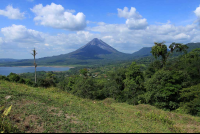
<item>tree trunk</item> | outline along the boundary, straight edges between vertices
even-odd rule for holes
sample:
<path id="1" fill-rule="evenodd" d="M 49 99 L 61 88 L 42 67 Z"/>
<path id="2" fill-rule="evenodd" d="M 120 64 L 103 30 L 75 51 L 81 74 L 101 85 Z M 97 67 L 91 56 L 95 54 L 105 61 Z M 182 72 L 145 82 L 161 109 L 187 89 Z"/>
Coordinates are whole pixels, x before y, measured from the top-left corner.
<path id="1" fill-rule="evenodd" d="M 33 55 L 34 56 L 34 60 L 35 72 L 35 84 L 36 82 L 36 70 L 37 64 L 35 62 L 35 55 L 37 54 L 35 50 L 35 48 L 34 48 L 32 56 Z"/>
<path id="2" fill-rule="evenodd" d="M 36 82 L 36 65 L 35 67 L 35 84 Z"/>
<path id="3" fill-rule="evenodd" d="M 36 82 L 36 67 L 35 58 L 35 54 L 34 56 L 34 60 L 35 72 L 35 84 Z"/>

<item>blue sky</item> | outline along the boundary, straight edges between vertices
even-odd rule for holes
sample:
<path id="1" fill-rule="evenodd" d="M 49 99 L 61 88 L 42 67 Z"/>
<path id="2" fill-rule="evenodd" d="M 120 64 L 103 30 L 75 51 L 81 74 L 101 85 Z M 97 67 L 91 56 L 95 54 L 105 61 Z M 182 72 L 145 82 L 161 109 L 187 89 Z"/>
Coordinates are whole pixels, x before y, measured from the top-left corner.
<path id="1" fill-rule="evenodd" d="M 200 42 L 200 31 L 199 27 L 200 15 L 200 0 L 194 0 L 187 1 L 179 0 L 128 0 L 51 0 L 53 1 L 45 0 L 1 0 L 0 9 L 0 58 L 28 59 L 32 58 L 31 51 L 35 47 L 38 52 L 37 58 L 69 53 L 81 47 L 94 38 L 98 38 L 101 39 L 108 44 L 118 50 L 125 53 L 132 53 L 144 47 L 150 47 L 154 45 L 154 42 L 158 42 L 165 41 L 167 45 L 173 42 L 183 43 L 196 42 Z"/>

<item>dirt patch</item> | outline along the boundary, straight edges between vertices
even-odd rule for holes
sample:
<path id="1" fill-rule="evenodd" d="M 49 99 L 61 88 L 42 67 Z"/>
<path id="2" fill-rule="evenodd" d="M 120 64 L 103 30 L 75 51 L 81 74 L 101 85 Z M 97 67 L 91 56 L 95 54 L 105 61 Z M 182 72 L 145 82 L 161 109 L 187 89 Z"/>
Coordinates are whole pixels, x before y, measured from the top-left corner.
<path id="1" fill-rule="evenodd" d="M 26 117 L 25 118 L 24 120 L 20 118 L 20 115 L 15 115 L 12 117 L 10 118 L 15 122 L 15 126 L 16 124 L 18 128 L 26 133 L 41 133 L 45 131 L 44 127 L 44 123 L 39 124 L 38 121 L 40 118 L 38 116 L 34 115 L 30 115 Z"/>
<path id="2" fill-rule="evenodd" d="M 66 114 L 65 115 L 66 119 L 70 119 L 70 122 L 76 124 L 80 123 L 80 121 L 75 117 L 77 116 Z"/>
<path id="3" fill-rule="evenodd" d="M 199 133 L 200 131 L 200 125 L 198 124 L 194 125 L 196 124 L 181 125 L 183 124 L 177 124 L 173 126 L 176 128 L 181 129 L 185 131 L 187 133 Z"/>
<path id="4" fill-rule="evenodd" d="M 59 111 L 58 110 L 58 108 L 51 106 L 53 107 L 48 107 L 47 112 L 48 110 L 49 114 L 56 115 L 59 117 L 63 114 L 63 111 L 59 110 Z M 58 112 L 59 113 L 54 112 L 54 111 L 58 111 Z"/>
<path id="5" fill-rule="evenodd" d="M 22 99 L 22 101 L 18 101 L 15 105 L 20 108 L 21 108 L 26 105 L 37 104 L 36 102 L 28 100 Z"/>
<path id="6" fill-rule="evenodd" d="M 43 128 L 44 124 L 43 123 L 39 124 L 37 122 L 39 119 L 39 117 L 35 115 L 29 115 L 29 116 L 25 118 L 24 123 L 25 130 L 28 130 L 25 132 L 30 133 L 41 133 L 46 129 Z"/>

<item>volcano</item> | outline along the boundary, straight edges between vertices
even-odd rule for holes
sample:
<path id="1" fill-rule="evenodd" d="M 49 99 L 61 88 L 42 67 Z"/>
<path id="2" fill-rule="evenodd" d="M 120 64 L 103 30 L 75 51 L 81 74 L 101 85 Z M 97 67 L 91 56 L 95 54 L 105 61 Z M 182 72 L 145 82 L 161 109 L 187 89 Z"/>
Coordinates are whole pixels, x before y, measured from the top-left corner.
<path id="1" fill-rule="evenodd" d="M 98 59 L 98 56 L 101 55 L 116 53 L 121 53 L 115 49 L 107 44 L 108 43 L 103 42 L 101 39 L 95 38 L 82 47 L 73 52 L 69 53 L 69 54 L 71 58 L 86 59 Z"/>

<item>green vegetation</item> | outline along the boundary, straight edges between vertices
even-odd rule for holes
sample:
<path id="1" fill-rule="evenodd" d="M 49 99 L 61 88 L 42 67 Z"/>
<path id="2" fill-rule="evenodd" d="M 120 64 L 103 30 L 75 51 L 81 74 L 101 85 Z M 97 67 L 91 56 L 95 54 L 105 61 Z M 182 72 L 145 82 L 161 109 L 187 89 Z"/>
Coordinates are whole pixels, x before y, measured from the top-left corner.
<path id="1" fill-rule="evenodd" d="M 155 60 L 150 57 L 138 59 L 134 61 L 124 62 L 119 62 L 114 64 L 86 66 L 76 67 L 64 72 L 37 72 L 38 79 L 36 85 L 34 77 L 34 73 L 29 73 L 17 75 L 12 73 L 7 76 L 0 76 L 2 91 L 2 97 L 9 95 L 15 96 L 9 104 L 15 107 L 14 102 L 19 102 L 23 104 L 23 100 L 31 103 L 29 107 L 25 109 L 30 115 L 22 114 L 23 119 L 36 118 L 37 122 L 30 126 L 19 129 L 28 132 L 32 132 L 34 124 L 42 126 L 44 132 L 56 132 L 61 129 L 64 132 L 200 132 L 199 126 L 200 117 L 200 48 L 196 48 L 189 52 L 172 58 L 169 54 L 173 52 L 177 52 L 186 51 L 187 46 L 181 44 L 173 43 L 170 45 L 171 51 L 167 53 L 167 48 L 165 44 L 161 43 L 155 43 L 155 47 L 152 47 L 152 54 L 159 58 Z M 16 110 L 18 113 L 13 112 L 13 115 L 17 114 L 21 115 L 20 110 Z M 48 111 L 48 107 L 53 107 L 53 110 Z M 51 113 L 53 113 L 59 117 L 51 116 Z M 0 104 L 2 105 L 5 103 L 3 99 Z M 72 122 L 74 115 L 76 120 Z M 38 103 L 38 107 L 33 106 Z M 153 126 L 150 122 L 154 122 Z M 22 87 L 20 90 L 18 87 Z"/>
<path id="2" fill-rule="evenodd" d="M 0 90 L 0 95 L 1 99 L 0 104 L 5 104 L 6 102 L 8 106 L 13 105 L 9 116 L 11 124 L 15 124 L 22 132 L 30 133 L 31 132 L 49 132 L 47 133 L 56 132 L 95 132 L 104 132 L 115 132 L 113 133 L 126 132 L 142 133 L 150 132 L 154 133 L 163 132 L 200 132 L 199 126 L 200 124 L 200 117 L 195 117 L 190 115 L 184 114 L 180 114 L 173 112 L 164 111 L 152 106 L 144 104 L 140 104 L 135 106 L 129 105 L 126 103 L 118 103 L 113 99 L 109 98 L 100 101 L 87 99 L 83 99 L 70 94 L 57 88 L 34 88 L 23 84 L 19 84 L 0 80 L 1 85 Z M 11 98 L 9 100 L 3 99 L 10 94 Z"/>

